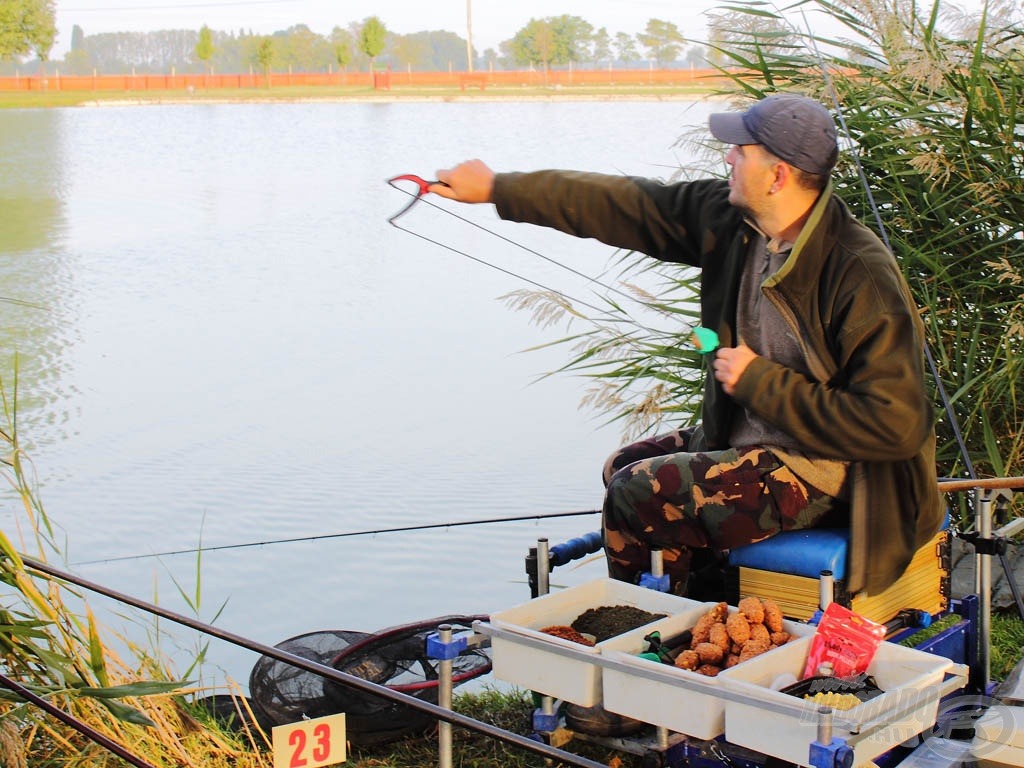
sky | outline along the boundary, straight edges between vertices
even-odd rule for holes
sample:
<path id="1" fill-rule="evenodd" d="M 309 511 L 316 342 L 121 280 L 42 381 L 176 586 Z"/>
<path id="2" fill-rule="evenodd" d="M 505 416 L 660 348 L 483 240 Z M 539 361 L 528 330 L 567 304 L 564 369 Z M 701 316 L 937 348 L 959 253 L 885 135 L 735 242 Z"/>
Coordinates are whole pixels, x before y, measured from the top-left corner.
<path id="1" fill-rule="evenodd" d="M 687 38 L 703 39 L 706 27 L 704 12 L 723 3 L 713 0 L 467 0 L 435 0 L 56 0 L 58 39 L 53 52 L 58 58 L 69 48 L 73 25 L 79 25 L 86 35 L 108 32 L 168 29 L 200 29 L 204 24 L 217 31 L 237 31 L 241 29 L 264 35 L 303 23 L 316 33 L 327 35 L 336 25 L 344 27 L 376 14 L 390 31 L 402 34 L 423 31 L 447 30 L 466 38 L 468 15 L 472 21 L 472 44 L 480 52 L 510 38 L 530 20 L 562 15 L 580 16 L 598 29 L 604 26 L 613 37 L 617 31 L 632 34 L 642 31 L 650 18 L 672 21 Z"/>

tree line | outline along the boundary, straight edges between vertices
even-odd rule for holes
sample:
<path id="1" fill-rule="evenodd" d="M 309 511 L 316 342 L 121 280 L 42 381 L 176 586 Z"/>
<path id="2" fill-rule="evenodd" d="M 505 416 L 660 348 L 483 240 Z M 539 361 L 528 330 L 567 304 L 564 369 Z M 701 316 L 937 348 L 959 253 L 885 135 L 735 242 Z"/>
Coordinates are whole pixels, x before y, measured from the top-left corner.
<path id="1" fill-rule="evenodd" d="M 496 48 L 471 49 L 466 38 L 450 31 L 425 31 L 408 34 L 393 33 L 378 16 L 335 27 L 327 35 L 318 34 L 302 23 L 265 36 L 248 30 L 220 31 L 209 28 L 87 34 L 78 24 L 73 27 L 69 50 L 61 61 L 49 61 L 55 39 L 54 0 L 6 0 L 0 7 L 0 74 L 57 72 L 68 74 L 170 73 L 269 71 L 318 72 L 381 69 L 428 71 L 464 71 L 468 69 L 583 68 L 645 66 L 669 67 L 704 66 L 708 49 L 700 44 L 688 45 L 682 31 L 673 22 L 651 18 L 641 33 L 610 32 L 606 27 L 596 28 L 580 16 L 563 15 L 531 20 Z"/>
<path id="2" fill-rule="evenodd" d="M 55 18 L 55 0 L 3 0 L 0 4 L 0 61 L 20 60 L 32 55 L 41 64 L 45 64 L 56 41 L 57 33 Z"/>

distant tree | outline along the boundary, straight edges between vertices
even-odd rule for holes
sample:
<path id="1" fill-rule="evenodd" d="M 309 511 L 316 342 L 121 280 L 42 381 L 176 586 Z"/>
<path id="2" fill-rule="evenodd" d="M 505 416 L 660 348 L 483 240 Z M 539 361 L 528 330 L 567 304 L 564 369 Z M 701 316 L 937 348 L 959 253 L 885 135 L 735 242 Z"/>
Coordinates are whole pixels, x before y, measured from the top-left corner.
<path id="1" fill-rule="evenodd" d="M 334 59 L 338 65 L 340 70 L 345 71 L 353 59 L 354 53 L 354 39 L 352 35 L 349 31 L 335 25 L 330 36 L 330 43 L 333 47 Z"/>
<path id="2" fill-rule="evenodd" d="M 195 50 L 195 57 L 204 64 L 209 72 L 212 73 L 212 59 L 215 52 L 215 47 L 213 41 L 213 35 L 211 30 L 207 25 L 203 25 L 199 31 L 198 39 Z"/>
<path id="3" fill-rule="evenodd" d="M 214 31 L 213 38 L 217 68 L 224 72 L 240 72 L 245 70 L 249 64 L 245 54 L 245 44 L 246 36 L 244 32 L 240 31 L 236 34 L 232 32 L 224 32 Z"/>
<path id="4" fill-rule="evenodd" d="M 514 50 L 514 38 L 499 43 L 499 59 L 503 64 L 505 68 L 509 69 L 521 66 L 523 62 L 517 60 Z"/>
<path id="5" fill-rule="evenodd" d="M 653 18 L 648 21 L 644 32 L 637 35 L 639 42 L 646 48 L 649 58 L 653 59 L 659 67 L 677 61 L 685 40 L 676 25 L 670 22 Z"/>
<path id="6" fill-rule="evenodd" d="M 397 65 L 405 69 L 415 69 L 421 71 L 437 68 L 433 66 L 433 52 L 428 37 L 429 33 L 417 33 L 408 35 L 395 35 L 391 38 L 389 48 L 390 56 Z"/>
<path id="7" fill-rule="evenodd" d="M 387 38 L 387 29 L 381 20 L 374 15 L 365 20 L 360 28 L 357 40 L 358 49 L 369 58 L 371 72 L 373 70 L 375 59 L 383 52 Z"/>
<path id="8" fill-rule="evenodd" d="M 426 71 L 443 71 L 450 67 L 455 70 L 464 71 L 468 69 L 466 52 L 467 44 L 465 39 L 450 31 L 439 31 L 419 32 L 401 36 L 394 36 L 391 41 L 390 52 L 398 63 Z"/>
<path id="9" fill-rule="evenodd" d="M 612 60 L 612 43 L 610 35 L 605 27 L 600 27 L 594 34 L 592 40 L 591 59 L 595 65 Z"/>
<path id="10" fill-rule="evenodd" d="M 290 71 L 326 71 L 334 60 L 334 53 L 331 45 L 324 37 L 314 32 L 306 25 L 301 24 L 273 34 L 276 48 L 275 60 L 279 67 L 286 68 Z"/>
<path id="11" fill-rule="evenodd" d="M 522 65 L 540 65 L 545 73 L 545 80 L 550 65 L 556 62 L 557 48 L 555 34 L 549 20 L 531 19 L 511 40 L 509 46 L 510 52 L 515 62 Z"/>
<path id="12" fill-rule="evenodd" d="M 556 59 L 558 63 L 580 62 L 590 59 L 594 32 L 592 24 L 577 16 L 563 15 L 548 19 L 556 38 Z"/>
<path id="13" fill-rule="evenodd" d="M 55 17 L 55 0 L 25 0 L 30 10 L 26 20 L 26 29 L 29 40 L 30 46 L 37 56 L 41 64 L 41 68 L 45 70 L 45 64 L 49 59 L 50 53 L 56 40 L 57 32 Z"/>
<path id="14" fill-rule="evenodd" d="M 590 48 L 593 36 L 593 26 L 578 16 L 563 15 L 541 19 L 531 19 L 511 40 L 508 47 L 514 61 L 521 65 L 525 64 L 540 65 L 547 71 L 549 67 L 587 60 L 590 55 Z"/>
<path id="15" fill-rule="evenodd" d="M 54 0 L 3 0 L 0 4 L 0 60 L 12 60 L 34 52 L 40 60 L 41 65 L 45 65 L 56 39 L 55 6 Z"/>
<path id="16" fill-rule="evenodd" d="M 65 55 L 65 67 L 71 74 L 86 74 L 88 70 L 89 59 L 87 51 L 85 49 L 85 35 L 82 27 L 76 24 L 72 30 L 70 49 Z"/>
<path id="17" fill-rule="evenodd" d="M 485 65 L 489 69 L 493 69 L 498 62 L 499 56 L 498 52 L 492 48 L 488 48 L 484 50 L 482 57 Z"/>
<path id="18" fill-rule="evenodd" d="M 259 64 L 264 74 L 266 87 L 271 87 L 270 68 L 275 56 L 274 43 L 272 38 L 268 36 L 260 36 L 254 41 L 256 42 L 254 54 L 255 62 Z"/>
<path id="19" fill-rule="evenodd" d="M 695 68 L 702 68 L 706 67 L 708 63 L 709 51 L 707 47 L 699 45 L 694 45 L 687 48 L 682 60 L 687 66 Z"/>
<path id="20" fill-rule="evenodd" d="M 21 10 L 20 3 L 14 2 L 2 2 L 0 6 L 0 60 L 10 60 L 23 55 L 29 51 L 28 42 L 21 26 Z"/>
<path id="21" fill-rule="evenodd" d="M 637 42 L 634 36 L 621 32 L 615 34 L 614 45 L 617 52 L 618 59 L 625 63 L 635 62 L 639 60 L 640 56 L 637 47 Z"/>
<path id="22" fill-rule="evenodd" d="M 151 32 L 130 32 L 104 33 L 82 37 L 82 59 L 85 65 L 103 73 L 122 73 L 133 69 L 139 72 L 166 72 L 172 67 L 178 67 L 185 71 L 202 71 L 195 59 L 195 50 L 198 39 L 198 30 L 159 30 Z"/>

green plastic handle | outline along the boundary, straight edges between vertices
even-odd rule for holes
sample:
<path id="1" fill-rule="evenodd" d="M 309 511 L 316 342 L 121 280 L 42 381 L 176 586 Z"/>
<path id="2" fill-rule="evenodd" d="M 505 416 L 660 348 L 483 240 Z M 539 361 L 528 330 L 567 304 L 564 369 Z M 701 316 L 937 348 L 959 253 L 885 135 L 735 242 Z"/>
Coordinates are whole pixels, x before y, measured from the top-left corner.
<path id="1" fill-rule="evenodd" d="M 719 345 L 719 338 L 717 334 L 714 330 L 704 327 L 697 326 L 693 330 L 690 339 L 691 342 L 700 354 L 708 354 L 716 350 Z"/>

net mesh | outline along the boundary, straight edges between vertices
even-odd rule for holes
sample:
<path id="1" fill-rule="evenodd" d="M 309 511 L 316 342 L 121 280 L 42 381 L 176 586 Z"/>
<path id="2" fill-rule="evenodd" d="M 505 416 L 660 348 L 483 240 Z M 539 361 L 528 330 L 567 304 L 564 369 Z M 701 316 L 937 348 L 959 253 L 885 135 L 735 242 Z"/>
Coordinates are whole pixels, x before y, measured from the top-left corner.
<path id="1" fill-rule="evenodd" d="M 254 711 L 260 724 L 267 730 L 271 727 L 295 722 L 307 718 L 315 718 L 339 712 L 324 698 L 322 677 L 316 674 L 267 656 L 261 656 L 250 672 L 249 687 Z M 368 637 L 369 633 L 341 630 L 312 632 L 288 639 L 276 645 L 277 649 L 326 666 L 339 652 L 353 643 Z"/>
<path id="2" fill-rule="evenodd" d="M 257 662 L 250 675 L 249 688 L 257 716 L 272 726 L 344 712 L 349 740 L 356 744 L 372 744 L 401 739 L 433 728 L 437 723 L 430 714 L 301 669 L 264 655 Z M 483 616 L 446 616 L 389 628 L 372 634 L 341 630 L 314 632 L 286 640 L 275 648 L 335 668 L 340 671 L 435 704 L 438 700 L 438 661 L 426 656 L 426 639 L 442 624 L 450 624 L 456 633 L 471 626 L 473 620 L 488 618 Z M 453 684 L 457 685 L 490 671 L 490 658 L 483 649 L 468 649 L 452 660 Z"/>

